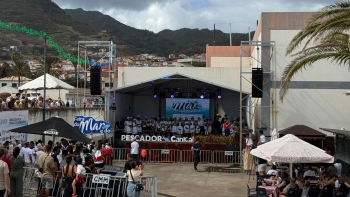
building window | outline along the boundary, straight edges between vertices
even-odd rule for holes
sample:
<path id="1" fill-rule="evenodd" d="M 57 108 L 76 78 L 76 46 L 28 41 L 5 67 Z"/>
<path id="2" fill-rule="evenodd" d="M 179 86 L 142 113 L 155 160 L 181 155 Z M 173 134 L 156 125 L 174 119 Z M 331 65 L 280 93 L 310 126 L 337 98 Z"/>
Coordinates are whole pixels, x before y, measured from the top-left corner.
<path id="1" fill-rule="evenodd" d="M 12 87 L 17 87 L 17 83 L 12 83 Z"/>
<path id="2" fill-rule="evenodd" d="M 109 87 L 113 87 L 113 83 L 111 83 L 111 86 L 109 86 L 109 83 L 105 83 L 105 87 Z"/>
<path id="3" fill-rule="evenodd" d="M 7 83 L 2 83 L 1 86 L 4 87 L 2 86 L 7 86 Z"/>

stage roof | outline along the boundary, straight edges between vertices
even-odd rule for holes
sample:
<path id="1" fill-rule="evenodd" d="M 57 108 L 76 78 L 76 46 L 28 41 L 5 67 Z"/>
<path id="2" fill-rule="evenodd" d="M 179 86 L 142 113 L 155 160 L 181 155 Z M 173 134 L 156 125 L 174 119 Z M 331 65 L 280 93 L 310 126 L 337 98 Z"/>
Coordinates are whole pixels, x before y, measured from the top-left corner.
<path id="1" fill-rule="evenodd" d="M 109 92 L 114 92 L 124 94 L 132 94 L 145 91 L 146 90 L 148 90 L 161 87 L 161 86 L 168 85 L 178 82 L 182 80 L 191 80 L 203 83 L 209 86 L 221 87 L 219 88 L 224 89 L 231 91 L 238 92 L 239 94 L 240 90 L 239 89 L 231 88 L 227 86 L 220 85 L 212 82 L 186 75 L 177 73 L 173 73 L 175 74 L 168 75 L 154 79 L 122 87 L 108 91 Z M 250 93 L 242 91 L 242 93 L 246 95 Z"/>

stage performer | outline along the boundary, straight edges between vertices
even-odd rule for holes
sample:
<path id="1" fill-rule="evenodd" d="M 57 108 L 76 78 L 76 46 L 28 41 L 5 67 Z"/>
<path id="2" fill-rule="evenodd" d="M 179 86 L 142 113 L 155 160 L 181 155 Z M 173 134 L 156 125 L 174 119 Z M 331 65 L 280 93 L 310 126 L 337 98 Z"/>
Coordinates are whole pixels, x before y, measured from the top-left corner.
<path id="1" fill-rule="evenodd" d="M 153 134 L 157 136 L 161 129 L 160 119 L 158 116 L 155 122 L 155 127 L 154 131 L 155 133 Z"/>
<path id="2" fill-rule="evenodd" d="M 191 117 L 190 124 L 190 134 L 191 136 L 189 137 L 193 137 L 195 132 L 195 128 L 196 129 L 194 117 Z"/>
<path id="3" fill-rule="evenodd" d="M 177 129 L 177 134 L 181 136 L 183 135 L 183 126 L 181 125 L 183 125 L 180 117 L 179 119 Z"/>
<path id="4" fill-rule="evenodd" d="M 160 123 L 160 131 L 162 135 L 166 132 L 166 122 L 164 117 L 162 117 Z"/>
<path id="5" fill-rule="evenodd" d="M 197 117 L 195 120 L 195 124 L 196 128 L 195 133 L 197 136 L 200 132 L 199 119 L 201 118 Z"/>
<path id="6" fill-rule="evenodd" d="M 203 118 L 200 117 L 198 117 L 199 121 L 198 122 L 200 129 L 200 135 L 205 135 L 204 132 L 204 120 L 202 119 L 206 117 L 203 116 Z"/>
<path id="7" fill-rule="evenodd" d="M 246 134 L 246 140 L 245 138 L 246 145 L 244 157 L 244 170 L 249 171 L 253 170 L 254 163 L 253 162 L 254 156 L 250 154 L 251 149 L 252 151 L 253 142 L 249 135 L 249 134 L 250 133 Z"/>
<path id="8" fill-rule="evenodd" d="M 166 131 L 169 136 L 170 136 L 172 128 L 172 122 L 170 117 L 168 117 L 166 123 Z"/>
<path id="9" fill-rule="evenodd" d="M 132 126 L 133 126 L 132 129 L 132 134 L 135 135 L 137 134 L 138 130 L 137 131 L 137 126 L 136 119 L 133 119 Z"/>
<path id="10" fill-rule="evenodd" d="M 190 120 L 189 122 L 188 117 L 185 117 L 184 126 L 184 137 L 189 137 L 190 133 Z"/>
<path id="11" fill-rule="evenodd" d="M 142 129 L 141 124 L 142 122 L 140 118 L 140 115 L 138 115 L 136 119 L 136 123 L 137 131 L 138 134 L 142 134 Z"/>
<path id="12" fill-rule="evenodd" d="M 152 115 L 151 117 L 150 124 L 151 130 L 150 131 L 150 135 L 153 136 L 154 134 L 154 130 L 156 129 L 156 125 L 155 127 L 156 123 L 155 119 Z"/>
<path id="13" fill-rule="evenodd" d="M 210 135 L 212 132 L 212 123 L 210 118 L 209 117 L 206 121 L 206 129 L 207 127 L 206 131 L 206 135 Z"/>
<path id="14" fill-rule="evenodd" d="M 172 127 L 172 132 L 174 135 L 177 131 L 177 128 L 178 122 L 176 117 L 174 118 L 173 119 L 171 123 Z"/>
<path id="15" fill-rule="evenodd" d="M 131 122 L 130 117 L 127 117 L 127 118 L 124 124 L 125 127 L 124 130 L 126 134 L 131 134 L 132 132 L 132 120 Z"/>

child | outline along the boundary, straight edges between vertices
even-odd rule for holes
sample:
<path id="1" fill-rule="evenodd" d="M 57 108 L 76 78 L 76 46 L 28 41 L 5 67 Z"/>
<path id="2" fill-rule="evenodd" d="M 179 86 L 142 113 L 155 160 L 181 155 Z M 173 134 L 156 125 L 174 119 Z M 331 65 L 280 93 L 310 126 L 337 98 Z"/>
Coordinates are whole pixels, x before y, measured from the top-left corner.
<path id="1" fill-rule="evenodd" d="M 76 191 L 76 184 L 81 183 L 83 182 L 86 174 L 86 170 L 82 164 L 82 160 L 79 156 L 77 159 L 76 157 L 76 162 L 77 166 L 76 171 L 76 178 L 73 180 L 72 185 L 73 192 L 72 197 L 76 197 L 77 196 Z"/>

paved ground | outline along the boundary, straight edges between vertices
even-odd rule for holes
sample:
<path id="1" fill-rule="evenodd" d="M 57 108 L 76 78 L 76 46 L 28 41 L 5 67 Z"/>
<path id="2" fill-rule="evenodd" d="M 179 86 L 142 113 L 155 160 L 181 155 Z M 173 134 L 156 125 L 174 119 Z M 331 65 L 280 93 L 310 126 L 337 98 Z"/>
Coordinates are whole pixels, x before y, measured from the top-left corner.
<path id="1" fill-rule="evenodd" d="M 250 182 L 249 177 L 246 173 L 235 173 L 213 172 L 207 172 L 205 169 L 211 165 L 199 164 L 198 168 L 199 172 L 193 171 L 193 164 L 146 164 L 144 171 L 145 174 L 157 175 L 158 183 L 158 196 L 161 197 L 229 197 L 247 197 L 247 183 L 251 188 L 255 187 L 256 180 L 253 180 L 253 176 L 250 176 Z M 120 166 L 124 165 L 121 163 L 115 163 L 116 165 Z"/>

